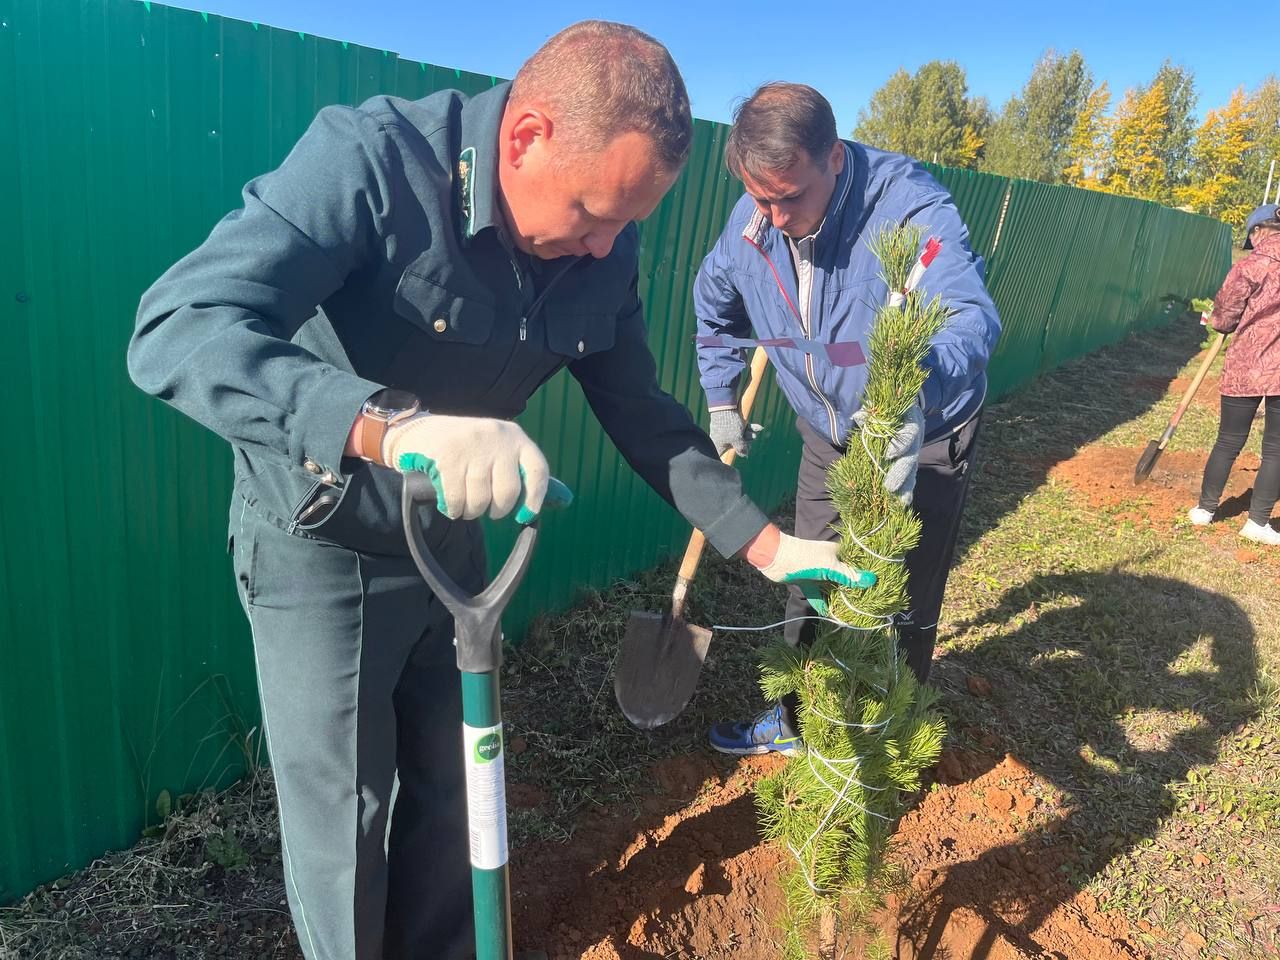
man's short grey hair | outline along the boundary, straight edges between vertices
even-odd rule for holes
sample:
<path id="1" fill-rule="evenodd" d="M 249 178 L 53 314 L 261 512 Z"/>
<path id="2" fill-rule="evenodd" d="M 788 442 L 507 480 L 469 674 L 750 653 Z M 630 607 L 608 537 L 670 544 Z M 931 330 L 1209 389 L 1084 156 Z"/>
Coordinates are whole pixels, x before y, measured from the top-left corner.
<path id="1" fill-rule="evenodd" d="M 832 148 L 837 139 L 835 118 L 829 102 L 812 87 L 797 83 L 772 82 L 763 85 L 737 107 L 725 149 L 725 161 L 730 173 L 742 180 L 744 175 L 756 180 L 788 169 L 804 155 L 824 171 Z"/>
<path id="2" fill-rule="evenodd" d="M 589 20 L 572 25 L 553 36 L 522 66 L 515 78 L 509 97 L 519 105 L 545 103 L 557 123 L 566 129 L 570 142 L 585 150 L 600 150 L 621 134 L 637 131 L 653 143 L 656 159 L 668 173 L 680 170 L 688 158 L 692 140 L 692 118 L 685 84 L 669 52 L 660 42 L 632 26 L 607 21 Z"/>

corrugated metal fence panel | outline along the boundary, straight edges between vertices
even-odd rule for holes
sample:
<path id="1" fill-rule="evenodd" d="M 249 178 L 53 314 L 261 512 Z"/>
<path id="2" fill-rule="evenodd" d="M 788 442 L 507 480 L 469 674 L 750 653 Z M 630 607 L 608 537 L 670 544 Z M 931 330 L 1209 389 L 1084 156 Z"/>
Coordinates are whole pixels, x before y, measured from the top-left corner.
<path id="1" fill-rule="evenodd" d="M 951 194 L 969 231 L 971 248 L 987 260 L 987 275 L 989 280 L 992 268 L 991 259 L 1010 182 L 1009 178 L 992 174 L 925 164 L 926 168 Z"/>
<path id="2" fill-rule="evenodd" d="M 1042 367 L 1049 369 L 1120 336 L 1137 317 L 1138 297 L 1132 282 L 1132 263 L 1142 232 L 1144 217 L 1143 202 L 1126 198 L 1107 198 L 1097 194 L 1086 197 L 1084 210 L 1066 260 L 1063 296 L 1056 301 L 1048 318 Z M 1078 296 L 1067 299 L 1067 293 L 1074 290 Z"/>
<path id="3" fill-rule="evenodd" d="M 236 205 L 242 183 L 279 162 L 321 106 L 387 92 L 415 98 L 448 86 L 478 93 L 496 79 L 399 59 L 396 54 L 132 0 L 0 0 L 0 122 L 7 133 L 0 171 L 0 317 L 8 341 L 0 357 L 0 404 L 13 423 L 30 424 L 29 478 L 0 502 L 0 625 L 0 903 L 98 853 L 131 842 L 161 787 L 179 791 L 222 782 L 240 768 L 236 741 L 258 722 L 251 650 L 223 548 L 230 473 L 226 445 L 132 388 L 124 371 L 124 351 L 140 292 Z M 1210 293 L 1229 263 L 1224 226 L 1147 206 L 1144 221 L 1117 199 L 1017 186 L 1018 205 L 1003 177 L 936 169 L 958 200 L 1002 308 L 1007 335 L 991 375 L 1002 392 L 1040 368 L 1118 335 L 1152 297 Z M 570 511 L 548 520 L 537 562 L 512 614 L 512 627 L 569 599 L 574 589 L 605 584 L 681 548 L 688 530 L 621 462 L 567 376 L 541 391 L 523 421 L 580 499 Z M 693 409 L 703 409 L 691 342 L 690 283 L 740 190 L 719 164 L 725 127 L 699 121 L 692 163 L 642 233 L 641 283 L 662 384 Z M 774 505 L 791 489 L 798 448 L 790 411 L 777 390 L 765 389 L 755 418 L 768 428 L 743 472 L 747 490 L 763 504 Z M 509 528 L 495 527 L 490 540 L 496 555 L 506 548 Z M 1167 236 L 1134 263 L 1150 230 Z M 1046 238 L 1045 217 L 1063 230 Z"/>
<path id="4" fill-rule="evenodd" d="M 240 764 L 227 733 L 257 724 L 251 651 L 223 549 L 230 474 L 226 445 L 140 393 L 127 381 L 122 355 L 140 292 L 234 205 L 243 182 L 278 163 L 322 105 L 359 102 L 380 91 L 416 98 L 449 86 L 475 94 L 497 81 L 321 38 L 127 0 L 2 0 L 0 10 L 0 77 L 16 96 L 0 98 L 0 111 L 18 149 L 0 152 L 0 167 L 20 189 L 4 192 L 1 319 L 10 337 L 0 398 L 17 422 L 40 423 L 31 460 L 42 465 L 38 484 L 0 504 L 5 610 L 0 703 L 0 901 L 134 836 L 160 789 L 185 790 L 225 780 Z M 524 420 L 580 498 L 574 509 L 548 522 L 538 561 L 512 613 L 512 628 L 587 585 L 602 585 L 673 552 L 688 534 L 677 516 L 630 472 L 603 435 L 574 384 L 561 376 L 538 396 Z M 699 410 L 688 285 L 738 193 L 720 167 L 724 127 L 699 121 L 694 161 L 644 232 L 642 281 L 662 383 Z M 760 419 L 771 428 L 746 474 L 747 489 L 764 504 L 777 504 L 792 483 L 797 442 L 777 393 L 762 402 Z M 494 554 L 506 550 L 508 528 L 492 529 Z"/>
<path id="5" fill-rule="evenodd" d="M 487 88 L 494 79 L 398 61 L 396 55 L 129 0 L 0 0 L 0 120 L 6 132 L 0 167 L 6 185 L 0 211 L 0 320 L 8 340 L 0 364 L 0 402 L 14 423 L 32 424 L 29 477 L 0 502 L 0 598 L 3 602 L 0 686 L 0 903 L 108 848 L 131 843 L 162 787 L 176 792 L 224 782 L 243 766 L 235 738 L 258 723 L 252 655 L 224 549 L 230 463 L 225 444 L 136 391 L 124 372 L 124 350 L 139 295 L 176 257 L 199 242 L 218 218 L 237 204 L 242 183 L 279 162 L 321 106 L 405 88 L 417 97 L 436 87 Z"/>
<path id="6" fill-rule="evenodd" d="M 0 382 L 0 401 L 16 423 L 30 423 L 31 449 L 24 452 L 29 476 L 2 502 L 10 618 L 0 678 L 0 706 L 10 747 L 3 788 L 15 808 L 14 847 L 0 853 L 0 890 L 83 858 L 87 841 L 126 840 L 142 809 L 141 788 L 158 768 L 190 763 L 216 780 L 218 760 L 199 749 L 200 738 L 218 721 L 211 677 L 231 669 L 223 653 L 235 637 L 228 603 L 201 590 L 219 539 L 215 505 L 226 486 L 203 478 L 225 476 L 226 458 L 213 444 L 168 436 L 177 419 L 135 402 L 122 375 L 122 326 L 110 316 L 124 303 L 139 269 L 137 252 L 164 242 L 127 216 L 127 209 L 157 190 L 136 150 L 146 139 L 146 125 L 112 110 L 119 88 L 132 84 L 138 61 L 121 70 L 118 46 L 103 43 L 101 10 L 74 10 L 46 20 L 28 6 L 0 14 L 13 102 L 11 133 L 16 171 L 5 197 L 21 197 L 18 217 L 0 216 L 18 249 L 4 263 L 3 327 L 26 374 Z M 179 501 L 176 485 L 157 485 L 155 445 L 161 435 L 195 479 Z M 174 731 L 166 724 L 198 686 L 207 694 Z M 185 566 L 189 576 L 157 584 L 152 572 Z"/>
<path id="7" fill-rule="evenodd" d="M 1086 197 L 1084 191 L 1059 191 L 1047 185 L 1018 180 L 1012 182 L 996 259 L 998 263 L 988 286 L 998 307 L 1004 329 L 992 364 L 990 389 L 992 396 L 999 397 L 1038 376 L 1042 365 L 1045 326 L 1062 273 L 1065 254 Z"/>

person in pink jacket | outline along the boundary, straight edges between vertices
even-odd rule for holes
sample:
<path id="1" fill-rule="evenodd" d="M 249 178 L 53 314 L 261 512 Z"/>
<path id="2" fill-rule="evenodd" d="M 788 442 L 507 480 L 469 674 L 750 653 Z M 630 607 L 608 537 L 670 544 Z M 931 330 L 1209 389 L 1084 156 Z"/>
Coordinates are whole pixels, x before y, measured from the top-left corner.
<path id="1" fill-rule="evenodd" d="M 1270 526 L 1271 511 L 1280 495 L 1280 221 L 1277 204 L 1259 207 L 1247 218 L 1244 248 L 1254 252 L 1231 268 L 1217 296 L 1209 320 L 1215 331 L 1234 334 L 1226 352 L 1221 379 L 1221 416 L 1218 438 L 1206 464 L 1199 503 L 1188 515 L 1193 525 L 1211 524 L 1231 468 L 1248 438 L 1257 409 L 1266 400 L 1261 465 L 1254 483 L 1248 519 L 1240 532 L 1245 539 L 1268 545 L 1280 545 L 1280 532 Z"/>

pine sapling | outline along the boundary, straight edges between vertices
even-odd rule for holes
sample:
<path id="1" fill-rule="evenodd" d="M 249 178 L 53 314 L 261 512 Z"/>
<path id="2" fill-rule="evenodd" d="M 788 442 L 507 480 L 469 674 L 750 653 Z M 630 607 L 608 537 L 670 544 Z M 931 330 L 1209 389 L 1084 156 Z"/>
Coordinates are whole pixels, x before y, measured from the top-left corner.
<path id="1" fill-rule="evenodd" d="M 869 357 L 863 403 L 868 419 L 851 436 L 846 453 L 828 470 L 827 485 L 839 514 L 840 558 L 854 567 L 874 571 L 877 583 L 868 589 L 838 588 L 826 594 L 827 615 L 811 647 L 800 649 L 777 644 L 764 652 L 761 687 L 770 700 L 796 694 L 799 726 L 806 750 L 756 787 L 764 834 L 787 849 L 796 864 L 783 881 L 786 897 L 784 956 L 789 960 L 805 958 L 807 938 L 816 925 L 820 957 L 834 959 L 839 924 L 846 940 L 863 933 L 868 957 L 889 957 L 889 949 L 870 920 L 898 879 L 885 860 L 897 822 L 920 785 L 920 773 L 938 760 L 945 731 L 932 689 L 918 683 L 898 648 L 895 619 L 909 607 L 904 556 L 919 542 L 921 526 L 913 510 L 883 488 L 887 449 L 919 396 L 927 375 L 923 364 L 933 338 L 945 324 L 950 311 L 938 298 L 907 290 L 877 309 L 868 344 Z M 884 229 L 873 245 L 890 291 L 904 291 L 921 252 L 921 230 L 911 225 Z"/>

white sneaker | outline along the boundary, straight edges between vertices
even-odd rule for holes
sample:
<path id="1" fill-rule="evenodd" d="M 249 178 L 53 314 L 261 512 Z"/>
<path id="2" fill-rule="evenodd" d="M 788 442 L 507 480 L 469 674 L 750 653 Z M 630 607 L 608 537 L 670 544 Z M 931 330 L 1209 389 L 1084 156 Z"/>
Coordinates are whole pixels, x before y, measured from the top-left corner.
<path id="1" fill-rule="evenodd" d="M 1280 546 L 1280 533 L 1268 525 L 1260 525 L 1249 519 L 1240 532 L 1240 536 L 1254 542 L 1267 545 Z"/>
<path id="2" fill-rule="evenodd" d="M 1202 509 L 1197 506 L 1188 511 L 1188 516 L 1190 523 L 1196 526 L 1207 526 L 1212 523 L 1214 517 L 1213 512 Z"/>

